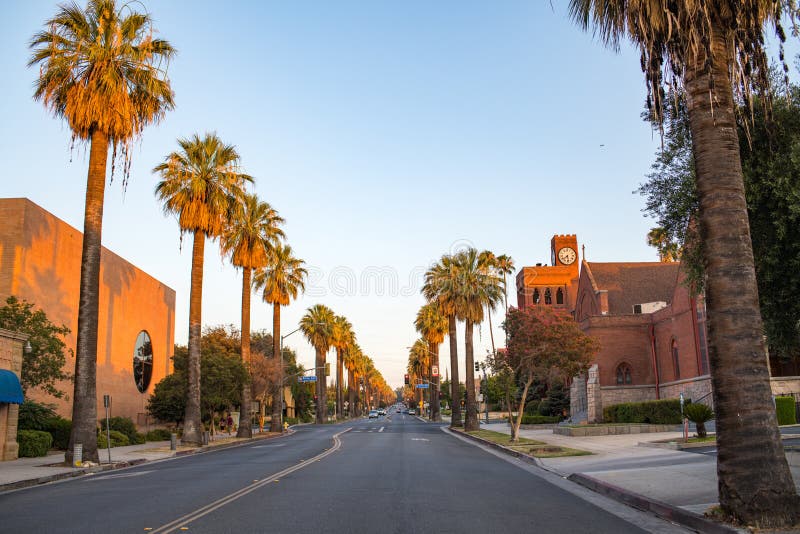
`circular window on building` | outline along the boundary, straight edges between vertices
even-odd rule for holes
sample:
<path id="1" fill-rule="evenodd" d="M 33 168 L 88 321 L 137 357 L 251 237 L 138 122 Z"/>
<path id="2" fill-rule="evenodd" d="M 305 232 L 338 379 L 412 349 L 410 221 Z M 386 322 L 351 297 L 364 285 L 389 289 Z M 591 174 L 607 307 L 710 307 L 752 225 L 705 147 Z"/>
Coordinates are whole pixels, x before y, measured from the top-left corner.
<path id="1" fill-rule="evenodd" d="M 149 386 L 152 374 L 153 360 L 152 344 L 149 334 L 145 331 L 141 331 L 137 337 L 134 351 L 133 362 L 133 373 L 136 386 L 139 392 L 144 393 Z"/>

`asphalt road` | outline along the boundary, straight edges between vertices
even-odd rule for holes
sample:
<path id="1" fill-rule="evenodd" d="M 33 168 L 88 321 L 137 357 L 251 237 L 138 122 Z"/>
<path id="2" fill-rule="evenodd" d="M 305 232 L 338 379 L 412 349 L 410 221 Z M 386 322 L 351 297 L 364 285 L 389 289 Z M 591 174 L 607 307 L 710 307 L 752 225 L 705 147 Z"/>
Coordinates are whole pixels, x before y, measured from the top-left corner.
<path id="1" fill-rule="evenodd" d="M 248 532 L 337 533 L 374 532 L 387 533 L 436 532 L 471 533 L 502 532 L 585 533 L 682 532 L 671 525 L 599 497 L 557 477 L 536 474 L 537 468 L 520 466 L 444 432 L 437 426 L 406 415 L 390 413 L 389 417 L 337 425 L 303 426 L 292 436 L 229 449 L 163 461 L 0 495 L 0 532 L 130 532 L 160 534 L 168 532 Z"/>

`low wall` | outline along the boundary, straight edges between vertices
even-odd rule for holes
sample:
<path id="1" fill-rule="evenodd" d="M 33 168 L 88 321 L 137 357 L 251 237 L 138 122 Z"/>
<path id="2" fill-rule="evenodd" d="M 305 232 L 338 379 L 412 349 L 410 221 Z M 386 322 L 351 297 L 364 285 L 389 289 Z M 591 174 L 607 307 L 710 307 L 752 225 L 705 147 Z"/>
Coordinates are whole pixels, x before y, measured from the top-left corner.
<path id="1" fill-rule="evenodd" d="M 660 395 L 661 399 L 679 398 L 681 391 L 684 395 L 684 398 L 696 402 L 702 399 L 702 403 L 707 405 L 713 409 L 713 402 L 712 387 L 710 375 L 705 375 L 688 379 L 673 381 L 660 384 Z"/>
<path id="2" fill-rule="evenodd" d="M 778 396 L 794 396 L 797 402 L 800 397 L 800 377 L 796 376 L 792 376 L 788 377 L 771 377 L 770 381 L 773 395 Z"/>
<path id="3" fill-rule="evenodd" d="M 553 433 L 559 435 L 563 435 L 575 437 L 632 434 L 663 432 L 671 432 L 680 431 L 681 425 L 632 424 L 624 424 L 614 425 L 610 424 L 608 425 L 592 425 L 576 426 L 570 427 L 566 426 L 554 427 Z"/>
<path id="4" fill-rule="evenodd" d="M 601 386 L 602 406 L 605 407 L 622 403 L 637 402 L 641 402 L 655 399 L 655 386 L 651 385 L 639 385 L 635 386 Z"/>

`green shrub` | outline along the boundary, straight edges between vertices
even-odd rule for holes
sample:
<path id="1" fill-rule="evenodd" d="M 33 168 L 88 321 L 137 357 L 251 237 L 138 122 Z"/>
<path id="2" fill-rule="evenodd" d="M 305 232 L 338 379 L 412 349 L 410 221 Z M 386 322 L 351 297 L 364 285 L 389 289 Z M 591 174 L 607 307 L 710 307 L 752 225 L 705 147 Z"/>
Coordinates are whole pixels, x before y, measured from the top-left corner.
<path id="1" fill-rule="evenodd" d="M 658 424 L 681 424 L 680 400 L 676 399 L 664 399 L 666 400 L 649 401 L 633 403 L 625 403 L 613 405 L 604 408 L 604 421 L 611 423 L 635 423 Z"/>
<path id="2" fill-rule="evenodd" d="M 46 431 L 51 435 L 53 440 L 52 447 L 59 450 L 67 450 L 71 432 L 72 423 L 70 420 L 59 417 L 54 417 L 47 421 L 44 430 Z"/>
<path id="3" fill-rule="evenodd" d="M 127 436 L 123 433 L 119 431 L 115 430 L 110 430 L 111 442 L 111 447 L 128 446 L 130 442 Z M 99 433 L 98 438 L 98 448 L 103 449 L 108 448 L 106 434 L 105 429 Z"/>
<path id="4" fill-rule="evenodd" d="M 145 437 L 147 441 L 163 441 L 171 439 L 171 431 L 167 429 L 158 428 L 160 429 L 154 429 L 148 432 Z"/>
<path id="5" fill-rule="evenodd" d="M 557 423 L 562 419 L 558 416 L 529 415 L 524 414 L 522 418 L 521 424 L 533 424 L 531 425 L 540 424 L 552 424 Z"/>
<path id="6" fill-rule="evenodd" d="M 45 430 L 48 420 L 58 417 L 52 405 L 38 403 L 27 399 L 19 408 L 18 429 L 23 430 Z"/>
<path id="7" fill-rule="evenodd" d="M 37 430 L 19 430 L 17 436 L 17 440 L 19 444 L 19 457 L 39 457 L 46 456 L 53 442 L 52 436 L 48 432 Z"/>
<path id="8" fill-rule="evenodd" d="M 113 417 L 109 419 L 109 426 L 111 431 L 117 431 L 127 436 L 129 444 L 144 443 L 144 436 L 140 436 L 132 420 L 127 417 Z M 104 419 L 101 423 L 101 427 L 105 430 L 105 422 Z"/>
<path id="9" fill-rule="evenodd" d="M 788 425 L 797 424 L 794 398 L 791 396 L 780 396 L 775 398 L 775 403 L 778 422 L 779 425 Z"/>

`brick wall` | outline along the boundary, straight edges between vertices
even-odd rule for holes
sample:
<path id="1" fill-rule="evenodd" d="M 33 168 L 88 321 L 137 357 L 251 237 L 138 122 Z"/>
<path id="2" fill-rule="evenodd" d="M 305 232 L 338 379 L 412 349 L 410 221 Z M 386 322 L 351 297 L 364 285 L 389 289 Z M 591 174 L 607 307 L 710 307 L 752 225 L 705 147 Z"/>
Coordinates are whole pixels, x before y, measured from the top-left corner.
<path id="1" fill-rule="evenodd" d="M 0 460 L 4 461 L 17 459 L 18 455 L 17 431 L 19 406 L 15 404 L 0 403 Z M 28 336 L 0 329 L 0 369 L 9 370 L 15 373 L 17 377 L 21 377 L 23 354 L 23 345 Z"/>

